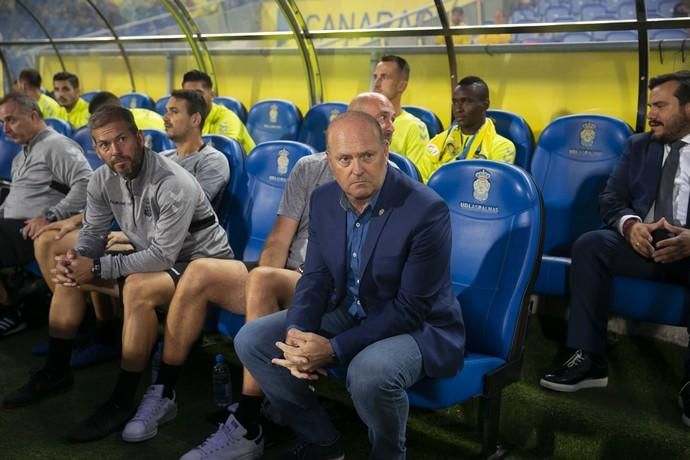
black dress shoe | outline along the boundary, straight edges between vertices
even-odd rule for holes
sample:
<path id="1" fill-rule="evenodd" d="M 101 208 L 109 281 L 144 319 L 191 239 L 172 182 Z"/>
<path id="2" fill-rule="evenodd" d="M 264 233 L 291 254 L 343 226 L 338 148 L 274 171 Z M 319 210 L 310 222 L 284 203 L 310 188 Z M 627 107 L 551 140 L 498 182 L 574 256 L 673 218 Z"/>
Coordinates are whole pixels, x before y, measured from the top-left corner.
<path id="1" fill-rule="evenodd" d="M 74 431 L 68 436 L 68 440 L 72 442 L 87 442 L 97 440 L 105 437 L 111 433 L 121 430 L 124 426 L 134 415 L 135 408 L 129 405 L 125 406 L 121 405 L 110 400 L 98 407 L 92 415 L 88 417 L 78 424 Z"/>
<path id="2" fill-rule="evenodd" d="M 678 402 L 680 407 L 683 412 L 682 417 L 682 421 L 688 426 L 690 426 L 690 381 L 686 381 L 682 387 L 678 395 Z"/>
<path id="3" fill-rule="evenodd" d="M 577 350 L 561 367 L 554 372 L 545 375 L 540 381 L 541 386 L 552 390 L 564 392 L 574 392 L 581 389 L 590 388 L 606 387 L 608 383 L 608 373 L 606 360 L 602 356 Z"/>
<path id="4" fill-rule="evenodd" d="M 73 385 L 73 377 L 70 372 L 62 376 L 56 376 L 49 373 L 43 369 L 41 369 L 30 376 L 28 383 L 14 391 L 4 398 L 2 405 L 6 409 L 10 409 L 22 407 L 38 401 L 46 397 L 51 396 L 69 390 Z"/>

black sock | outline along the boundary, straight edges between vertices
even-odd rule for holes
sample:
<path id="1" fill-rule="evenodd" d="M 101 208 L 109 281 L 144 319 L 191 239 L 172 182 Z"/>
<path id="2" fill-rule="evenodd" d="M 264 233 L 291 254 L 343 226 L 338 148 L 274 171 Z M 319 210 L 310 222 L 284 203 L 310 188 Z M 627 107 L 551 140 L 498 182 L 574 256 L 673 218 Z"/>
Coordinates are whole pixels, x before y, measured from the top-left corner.
<path id="1" fill-rule="evenodd" d="M 123 406 L 131 406 L 142 374 L 141 372 L 131 372 L 121 369 L 119 374 L 118 379 L 110 399 L 117 404 Z"/>
<path id="2" fill-rule="evenodd" d="M 176 385 L 181 367 L 177 365 L 171 365 L 161 361 L 157 378 L 155 384 L 158 385 L 164 385 L 163 396 L 172 399 L 173 397 L 174 389 Z"/>
<path id="3" fill-rule="evenodd" d="M 252 396 L 242 394 L 239 401 L 238 408 L 234 415 L 240 424 L 247 430 L 247 434 L 244 436 L 248 439 L 255 439 L 259 433 L 259 422 L 260 410 L 264 397 L 262 396 Z"/>
<path id="4" fill-rule="evenodd" d="M 117 339 L 119 334 L 118 322 L 115 320 L 97 320 L 95 326 L 93 338 L 94 342 L 98 344 L 113 344 L 117 343 Z"/>
<path id="5" fill-rule="evenodd" d="M 63 376 L 70 372 L 70 362 L 73 345 L 73 340 L 50 337 L 49 340 L 49 350 L 47 360 L 45 366 L 45 370 L 50 374 L 57 376 Z"/>

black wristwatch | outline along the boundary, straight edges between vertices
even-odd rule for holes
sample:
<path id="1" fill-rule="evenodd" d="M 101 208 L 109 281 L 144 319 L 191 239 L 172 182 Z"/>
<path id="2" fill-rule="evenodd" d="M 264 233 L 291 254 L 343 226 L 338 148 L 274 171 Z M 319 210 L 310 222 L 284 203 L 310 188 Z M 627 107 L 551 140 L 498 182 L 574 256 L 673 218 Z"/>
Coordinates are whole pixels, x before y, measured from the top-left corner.
<path id="1" fill-rule="evenodd" d="M 50 222 L 56 222 L 58 219 L 55 213 L 49 210 L 45 212 L 44 217 Z"/>
<path id="2" fill-rule="evenodd" d="M 92 267 L 91 272 L 93 275 L 95 279 L 101 279 L 101 265 L 100 258 L 95 258 L 93 259 L 92 260 Z"/>

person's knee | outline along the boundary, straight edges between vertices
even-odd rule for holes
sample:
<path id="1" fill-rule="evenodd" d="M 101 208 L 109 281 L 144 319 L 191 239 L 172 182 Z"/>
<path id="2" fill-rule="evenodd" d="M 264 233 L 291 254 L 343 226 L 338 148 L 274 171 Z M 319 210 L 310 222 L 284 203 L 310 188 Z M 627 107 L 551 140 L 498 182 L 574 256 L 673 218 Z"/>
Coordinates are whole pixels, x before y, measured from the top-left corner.
<path id="1" fill-rule="evenodd" d="M 578 257 L 586 257 L 598 254 L 607 247 L 612 238 L 611 231 L 607 230 L 594 230 L 586 233 L 580 236 L 574 243 L 572 252 L 573 258 Z"/>
<path id="2" fill-rule="evenodd" d="M 380 395 L 390 393 L 399 390 L 403 387 L 403 382 L 396 378 L 397 374 L 395 368 L 389 365 L 390 362 L 383 361 L 371 362 L 371 360 L 364 360 L 355 358 L 348 367 L 346 383 L 347 388 L 353 399 L 375 399 Z"/>
<path id="3" fill-rule="evenodd" d="M 53 249 L 56 245 L 55 232 L 45 232 L 40 235 L 34 241 L 34 252 L 39 262 L 43 259 L 50 258 L 55 255 Z"/>
<path id="4" fill-rule="evenodd" d="M 145 277 L 135 274 L 127 277 L 122 290 L 122 295 L 125 312 L 131 314 L 146 309 L 152 309 L 156 307 L 156 302 L 152 300 L 149 285 L 146 280 Z"/>

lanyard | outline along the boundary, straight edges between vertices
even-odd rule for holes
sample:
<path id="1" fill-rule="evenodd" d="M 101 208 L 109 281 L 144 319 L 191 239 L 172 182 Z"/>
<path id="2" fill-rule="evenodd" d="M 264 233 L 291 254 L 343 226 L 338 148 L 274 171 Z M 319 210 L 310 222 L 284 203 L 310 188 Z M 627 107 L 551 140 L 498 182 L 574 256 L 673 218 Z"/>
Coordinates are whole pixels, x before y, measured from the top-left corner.
<path id="1" fill-rule="evenodd" d="M 456 160 L 463 160 L 467 157 L 468 151 L 474 140 L 478 132 L 477 130 L 472 136 L 465 144 L 462 152 L 458 157 L 457 155 Z"/>

